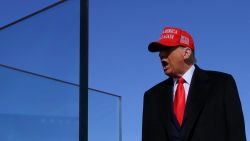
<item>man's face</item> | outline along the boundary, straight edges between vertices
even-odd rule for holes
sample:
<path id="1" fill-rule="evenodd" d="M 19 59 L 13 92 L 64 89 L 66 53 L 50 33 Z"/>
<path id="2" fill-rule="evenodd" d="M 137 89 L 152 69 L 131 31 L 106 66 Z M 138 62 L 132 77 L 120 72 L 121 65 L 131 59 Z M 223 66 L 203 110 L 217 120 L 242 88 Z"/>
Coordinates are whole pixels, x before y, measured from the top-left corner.
<path id="1" fill-rule="evenodd" d="M 165 74 L 171 77 L 179 77 L 183 75 L 184 71 L 184 53 L 183 48 L 179 47 L 168 47 L 170 48 L 162 49 L 161 49 L 159 53 L 159 57 L 160 57 L 163 68 Z"/>

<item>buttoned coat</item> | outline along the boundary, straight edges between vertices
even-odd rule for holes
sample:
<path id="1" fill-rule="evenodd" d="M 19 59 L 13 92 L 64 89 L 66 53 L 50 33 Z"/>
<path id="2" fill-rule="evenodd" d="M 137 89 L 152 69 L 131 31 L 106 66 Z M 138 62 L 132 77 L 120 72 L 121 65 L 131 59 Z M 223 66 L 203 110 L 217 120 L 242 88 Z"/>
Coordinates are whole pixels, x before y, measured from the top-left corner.
<path id="1" fill-rule="evenodd" d="M 221 72 L 202 70 L 195 64 L 195 70 L 192 78 L 186 103 L 184 120 L 187 127 L 186 130 L 184 141 L 246 141 L 245 129 L 242 108 L 235 81 L 231 75 Z M 142 132 L 142 141 L 171 141 L 169 137 L 170 130 L 171 114 L 172 109 L 171 102 L 173 102 L 173 78 L 168 78 L 168 79 L 158 84 L 145 92 L 144 97 Z"/>

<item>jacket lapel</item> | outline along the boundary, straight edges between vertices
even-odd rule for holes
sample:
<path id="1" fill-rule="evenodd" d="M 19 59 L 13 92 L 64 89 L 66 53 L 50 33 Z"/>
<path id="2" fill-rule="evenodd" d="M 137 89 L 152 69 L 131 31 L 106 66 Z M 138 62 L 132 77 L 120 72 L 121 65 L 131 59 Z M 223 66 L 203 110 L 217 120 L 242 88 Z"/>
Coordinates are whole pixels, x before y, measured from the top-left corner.
<path id="1" fill-rule="evenodd" d="M 190 87 L 188 97 L 186 104 L 185 114 L 187 130 L 185 139 L 188 140 L 189 138 L 190 133 L 192 130 L 196 121 L 198 118 L 199 114 L 202 110 L 206 102 L 207 98 L 207 97 L 209 94 L 210 85 L 209 83 L 209 79 L 206 73 L 202 70 L 196 65 L 195 66 L 195 70 L 192 78 Z"/>
<path id="2" fill-rule="evenodd" d="M 196 65 L 195 66 L 195 70 L 192 78 L 190 87 L 188 97 L 186 104 L 185 114 L 184 116 L 187 128 L 186 137 L 185 139 L 188 140 L 191 132 L 195 124 L 195 121 L 199 118 L 199 114 L 202 110 L 206 102 L 210 87 L 209 80 L 209 79 L 205 72 L 202 70 Z M 161 110 L 162 117 L 162 121 L 166 130 L 168 135 L 169 135 L 171 128 L 170 123 L 172 119 L 172 115 L 171 115 L 173 111 L 172 107 L 173 97 L 173 81 L 170 77 L 161 85 L 160 92 L 161 93 L 159 99 L 159 107 Z"/>

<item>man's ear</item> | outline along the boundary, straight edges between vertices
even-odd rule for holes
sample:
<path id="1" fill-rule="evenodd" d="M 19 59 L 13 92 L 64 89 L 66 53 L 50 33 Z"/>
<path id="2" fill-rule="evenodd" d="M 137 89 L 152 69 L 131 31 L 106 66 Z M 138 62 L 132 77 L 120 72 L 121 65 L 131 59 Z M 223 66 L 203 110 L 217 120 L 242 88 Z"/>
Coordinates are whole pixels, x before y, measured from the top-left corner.
<path id="1" fill-rule="evenodd" d="M 184 49 L 184 58 L 185 60 L 189 58 L 190 58 L 191 54 L 192 54 L 192 50 L 190 48 L 186 47 Z"/>

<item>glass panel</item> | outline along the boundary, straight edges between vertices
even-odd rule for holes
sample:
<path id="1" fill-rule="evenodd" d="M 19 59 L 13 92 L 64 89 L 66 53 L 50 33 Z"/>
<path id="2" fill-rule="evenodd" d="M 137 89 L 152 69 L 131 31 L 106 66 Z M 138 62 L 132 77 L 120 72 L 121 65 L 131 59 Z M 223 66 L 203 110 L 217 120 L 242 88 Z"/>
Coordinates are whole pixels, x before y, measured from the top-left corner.
<path id="1" fill-rule="evenodd" d="M 78 0 L 69 0 L 71 1 L 66 1 L 56 6 L 37 15 L 5 29 L 0 31 L 0 44 L 1 48 L 0 55 L 0 64 L 4 64 L 6 65 L 36 73 L 74 83 L 79 83 L 79 42 L 80 44 L 79 37 L 80 33 L 79 27 L 80 21 L 79 17 L 80 9 L 79 5 L 80 1 Z"/>
<path id="2" fill-rule="evenodd" d="M 120 104 L 121 106 L 121 98 L 117 96 L 112 95 L 98 91 L 89 89 L 89 116 L 88 114 L 89 122 L 89 141 L 121 141 L 121 116 L 120 118 L 121 109 Z"/>
<path id="3" fill-rule="evenodd" d="M 31 74 L 25 73 L 0 66 L 0 75 L 1 73 L 0 82 L 1 86 L 0 87 L 0 140 L 3 141 L 77 141 L 79 135 L 78 131 L 79 121 L 79 87 L 65 83 L 36 76 Z"/>
<path id="4" fill-rule="evenodd" d="M 0 27 L 1 27 L 14 21 L 28 15 L 52 4 L 61 0 L 32 0 L 26 1 L 14 0 L 10 0 L 12 1 L 4 0 L 6 1 L 1 1 L 0 8 L 1 9 L 0 16 Z M 6 14 L 7 13 L 9 14 Z"/>

